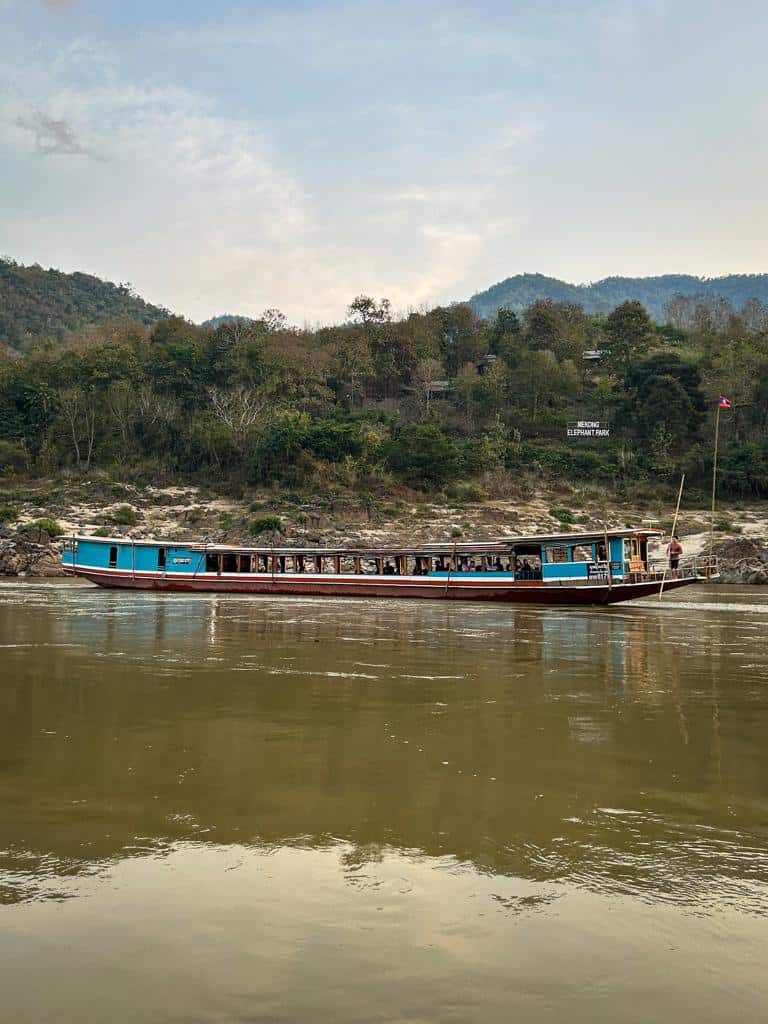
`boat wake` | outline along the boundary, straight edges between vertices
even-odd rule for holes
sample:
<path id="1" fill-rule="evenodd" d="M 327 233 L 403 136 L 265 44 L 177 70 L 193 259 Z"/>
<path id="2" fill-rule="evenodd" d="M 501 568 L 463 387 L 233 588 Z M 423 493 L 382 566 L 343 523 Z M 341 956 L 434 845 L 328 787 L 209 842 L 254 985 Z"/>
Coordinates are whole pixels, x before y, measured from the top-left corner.
<path id="1" fill-rule="evenodd" d="M 768 602 L 757 604 L 752 603 L 722 602 L 684 601 L 676 599 L 665 604 L 664 598 L 655 597 L 636 600 L 631 605 L 636 608 L 653 608 L 689 610 L 712 612 L 745 612 L 768 615 Z"/>

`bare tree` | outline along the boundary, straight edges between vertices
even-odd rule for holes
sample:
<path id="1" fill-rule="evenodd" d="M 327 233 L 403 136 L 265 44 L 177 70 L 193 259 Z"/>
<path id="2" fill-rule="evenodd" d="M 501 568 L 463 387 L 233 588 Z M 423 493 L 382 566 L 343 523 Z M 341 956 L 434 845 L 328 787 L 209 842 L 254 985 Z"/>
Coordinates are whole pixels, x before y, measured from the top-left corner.
<path id="1" fill-rule="evenodd" d="M 128 437 L 133 418 L 134 406 L 133 389 L 128 381 L 123 380 L 112 382 L 107 392 L 107 404 L 110 414 L 120 433 L 124 449 L 128 449 Z"/>
<path id="2" fill-rule="evenodd" d="M 214 415 L 229 428 L 237 444 L 242 447 L 251 431 L 263 418 L 268 401 L 254 390 L 243 385 L 239 385 L 233 388 L 225 390 L 214 387 L 207 389 Z"/>
<path id="3" fill-rule="evenodd" d="M 428 357 L 418 361 L 413 374 L 413 381 L 422 414 L 421 419 L 429 419 L 431 400 L 435 394 L 444 390 L 447 385 L 445 366 L 439 360 Z"/>
<path id="4" fill-rule="evenodd" d="M 95 441 L 96 407 L 92 396 L 78 386 L 59 390 L 58 395 L 61 412 L 68 425 L 75 459 L 78 466 L 84 465 L 86 469 L 90 467 Z"/>
<path id="5" fill-rule="evenodd" d="M 154 426 L 159 423 L 170 423 L 178 414 L 178 404 L 167 396 L 157 394 L 150 385 L 143 384 L 136 393 L 136 401 L 139 418 L 145 426 Z"/>

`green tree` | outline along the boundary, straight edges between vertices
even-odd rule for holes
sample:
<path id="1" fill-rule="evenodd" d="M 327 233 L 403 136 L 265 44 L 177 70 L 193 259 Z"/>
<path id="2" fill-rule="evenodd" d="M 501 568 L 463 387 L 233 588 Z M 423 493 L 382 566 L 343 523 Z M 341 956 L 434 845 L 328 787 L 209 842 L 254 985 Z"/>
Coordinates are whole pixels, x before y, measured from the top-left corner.
<path id="1" fill-rule="evenodd" d="M 653 325 L 643 305 L 637 301 L 626 301 L 614 309 L 605 320 L 605 339 L 602 346 L 606 364 L 622 377 L 626 377 L 633 362 L 646 353 L 653 337 Z"/>
<path id="2" fill-rule="evenodd" d="M 505 308 L 500 308 L 494 318 L 487 323 L 486 327 L 489 353 L 499 356 L 510 363 L 514 362 L 520 347 L 521 337 L 521 325 L 517 314 L 512 310 Z"/>
<path id="3" fill-rule="evenodd" d="M 411 424 L 406 426 L 394 437 L 382 445 L 382 455 L 388 468 L 407 483 L 424 490 L 432 486 L 439 486 L 455 478 L 462 463 L 458 447 L 433 424 Z"/>
<path id="4" fill-rule="evenodd" d="M 650 378 L 649 384 L 638 401 L 637 417 L 640 436 L 648 440 L 659 436 L 659 432 L 663 431 L 665 438 L 665 445 L 671 452 L 679 452 L 686 446 L 695 433 L 698 422 L 698 417 L 689 393 L 677 379 L 669 374 Z"/>

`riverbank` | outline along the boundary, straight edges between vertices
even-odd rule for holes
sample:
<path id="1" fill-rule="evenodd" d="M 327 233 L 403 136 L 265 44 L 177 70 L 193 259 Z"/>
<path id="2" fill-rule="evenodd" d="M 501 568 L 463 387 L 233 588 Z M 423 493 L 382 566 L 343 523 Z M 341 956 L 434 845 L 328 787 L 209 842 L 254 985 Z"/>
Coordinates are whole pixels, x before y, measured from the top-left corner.
<path id="1" fill-rule="evenodd" d="M 49 534 L 96 533 L 144 538 L 161 537 L 213 542 L 315 546 L 404 544 L 425 541 L 457 541 L 595 528 L 649 525 L 669 531 L 672 511 L 659 502 L 611 502 L 598 488 L 541 488 L 532 494 L 521 488 L 520 496 L 494 498 L 469 485 L 450 495 L 423 496 L 407 494 L 388 500 L 348 494 L 302 495 L 290 492 L 262 491 L 235 498 L 194 486 L 140 487 L 97 479 L 63 483 L 41 481 L 0 490 L 0 575 L 60 575 L 58 542 Z M 768 583 L 768 502 L 722 506 L 716 518 L 715 540 L 727 582 Z M 687 555 L 701 553 L 709 544 L 709 513 L 703 508 L 682 508 L 677 530 Z"/>

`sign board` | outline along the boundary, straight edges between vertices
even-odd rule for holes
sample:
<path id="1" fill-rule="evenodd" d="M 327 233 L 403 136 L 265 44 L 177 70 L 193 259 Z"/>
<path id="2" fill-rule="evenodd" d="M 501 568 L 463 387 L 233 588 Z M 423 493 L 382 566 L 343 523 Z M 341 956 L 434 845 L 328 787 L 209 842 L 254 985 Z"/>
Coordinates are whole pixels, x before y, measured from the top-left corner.
<path id="1" fill-rule="evenodd" d="M 604 560 L 603 562 L 591 563 L 587 565 L 587 574 L 589 579 L 607 579 L 607 565 Z M 622 570 L 622 562 L 611 561 L 611 575 L 621 574 Z"/>
<path id="2" fill-rule="evenodd" d="M 610 436 L 610 424 L 608 423 L 595 420 L 581 420 L 567 423 L 567 438 L 606 438 Z"/>

